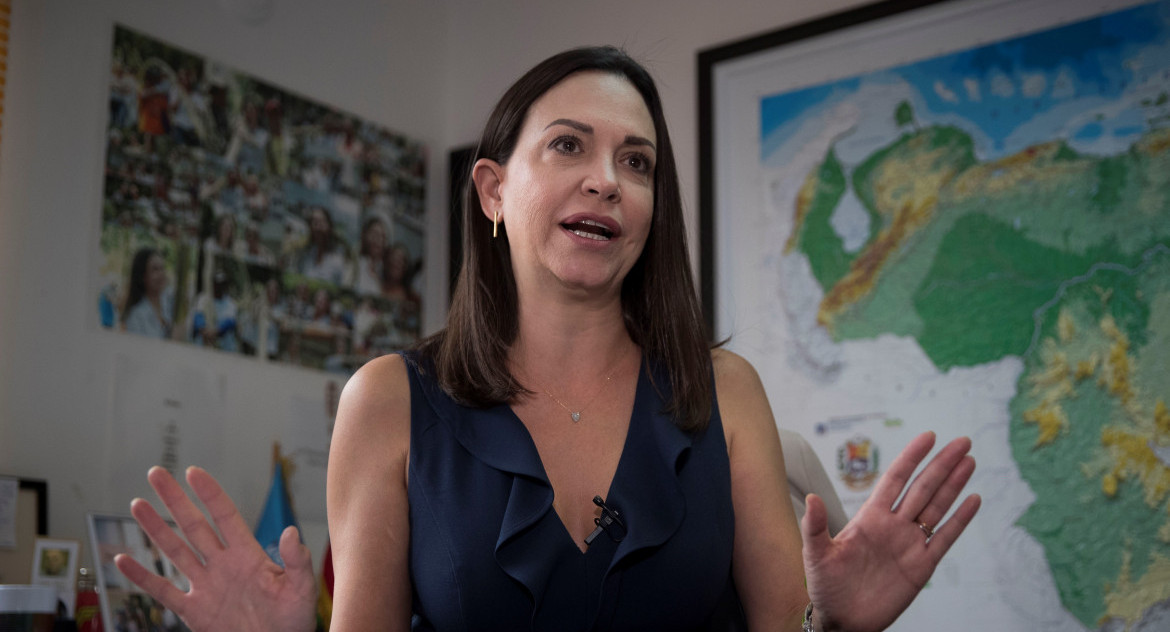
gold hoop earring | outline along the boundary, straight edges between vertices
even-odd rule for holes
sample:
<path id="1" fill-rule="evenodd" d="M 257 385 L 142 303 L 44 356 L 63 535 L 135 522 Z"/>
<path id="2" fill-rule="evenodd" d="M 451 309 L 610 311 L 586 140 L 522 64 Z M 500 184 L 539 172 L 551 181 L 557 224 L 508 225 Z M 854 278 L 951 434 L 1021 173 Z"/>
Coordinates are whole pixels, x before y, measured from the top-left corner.
<path id="1" fill-rule="evenodd" d="M 493 238 L 498 237 L 498 233 L 499 211 L 494 212 L 493 225 Z"/>

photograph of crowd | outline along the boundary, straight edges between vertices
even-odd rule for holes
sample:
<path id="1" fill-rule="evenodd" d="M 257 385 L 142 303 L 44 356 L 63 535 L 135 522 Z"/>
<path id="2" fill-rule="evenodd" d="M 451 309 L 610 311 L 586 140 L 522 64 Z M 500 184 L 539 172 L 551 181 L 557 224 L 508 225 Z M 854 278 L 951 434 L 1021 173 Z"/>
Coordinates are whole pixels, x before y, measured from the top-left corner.
<path id="1" fill-rule="evenodd" d="M 378 126 L 275 87 L 223 65 L 119 26 L 115 28 L 111 66 L 97 311 L 103 328 L 219 349 L 226 352 L 345 374 L 372 358 L 405 347 L 419 338 L 424 235 L 425 151 L 422 145 Z"/>

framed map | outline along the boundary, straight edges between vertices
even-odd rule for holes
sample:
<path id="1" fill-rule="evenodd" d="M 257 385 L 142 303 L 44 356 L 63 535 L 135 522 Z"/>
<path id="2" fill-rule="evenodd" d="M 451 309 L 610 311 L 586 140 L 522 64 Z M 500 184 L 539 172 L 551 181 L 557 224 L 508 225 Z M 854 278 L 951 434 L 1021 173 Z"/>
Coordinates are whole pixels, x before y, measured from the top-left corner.
<path id="1" fill-rule="evenodd" d="M 916 433 L 934 429 L 941 441 L 971 435 L 979 466 L 970 487 L 985 498 L 980 514 L 894 629 L 1017 630 L 1170 630 L 1170 267 L 1170 1 L 995 0 L 885 2 L 702 52 L 699 57 L 702 269 L 704 300 L 716 336 L 757 366 L 780 425 L 804 433 L 835 479 L 848 512 L 855 512 L 888 462 Z"/>

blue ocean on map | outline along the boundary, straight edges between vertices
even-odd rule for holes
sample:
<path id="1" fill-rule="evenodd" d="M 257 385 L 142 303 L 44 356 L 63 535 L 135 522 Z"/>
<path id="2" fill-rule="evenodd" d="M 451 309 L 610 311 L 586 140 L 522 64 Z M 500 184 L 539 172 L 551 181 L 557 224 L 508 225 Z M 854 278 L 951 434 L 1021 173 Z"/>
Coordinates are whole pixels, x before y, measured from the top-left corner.
<path id="1" fill-rule="evenodd" d="M 909 101 L 918 123 L 955 125 L 970 134 L 982 159 L 992 159 L 1017 152 L 1038 141 L 1061 138 L 1080 151 L 1101 154 L 1121 152 L 1142 134 L 1163 121 L 1151 121 L 1142 106 L 1165 97 L 1165 87 L 1170 81 L 1170 1 L 1148 4 L 1041 32 L 850 78 L 763 98 L 760 103 L 761 160 L 768 165 L 782 163 L 785 157 L 776 153 L 804 127 L 838 105 L 853 100 L 870 108 L 886 106 L 879 94 Z M 881 113 L 892 117 L 892 109 Z"/>

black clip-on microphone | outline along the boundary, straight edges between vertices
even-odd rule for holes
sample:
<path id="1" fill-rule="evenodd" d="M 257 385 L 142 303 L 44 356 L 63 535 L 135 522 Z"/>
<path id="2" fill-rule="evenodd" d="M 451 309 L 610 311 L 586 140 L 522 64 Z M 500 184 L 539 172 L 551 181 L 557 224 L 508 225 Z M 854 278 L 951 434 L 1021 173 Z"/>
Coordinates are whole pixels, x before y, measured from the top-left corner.
<path id="1" fill-rule="evenodd" d="M 604 500 L 598 495 L 594 497 L 593 502 L 602 509 L 602 514 L 599 518 L 595 518 L 594 521 L 597 526 L 594 530 L 583 542 L 588 546 L 592 543 L 603 531 L 607 533 L 614 542 L 621 542 L 624 538 L 627 532 L 627 528 L 618 511 L 606 504 Z M 615 527 L 620 528 L 620 533 L 616 533 L 610 527 Z"/>

